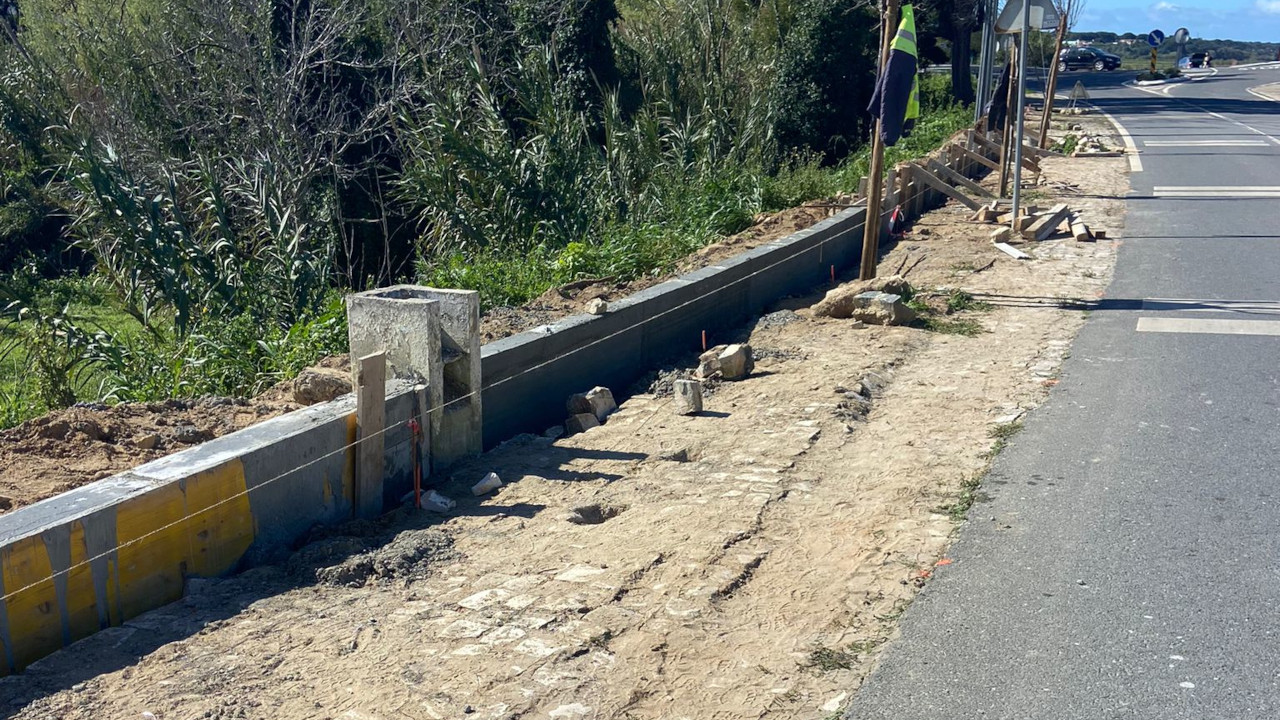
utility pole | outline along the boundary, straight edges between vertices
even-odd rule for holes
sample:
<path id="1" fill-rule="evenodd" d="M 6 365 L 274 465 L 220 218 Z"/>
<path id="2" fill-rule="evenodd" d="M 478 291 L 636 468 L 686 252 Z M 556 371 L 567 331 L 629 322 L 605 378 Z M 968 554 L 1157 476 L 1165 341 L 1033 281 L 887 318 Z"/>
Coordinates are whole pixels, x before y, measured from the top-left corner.
<path id="1" fill-rule="evenodd" d="M 994 84 L 992 80 L 996 50 L 996 41 L 995 24 L 998 11 L 998 0 L 981 0 L 984 8 L 984 18 L 980 51 L 979 72 L 976 109 L 974 118 L 975 122 L 979 120 L 994 91 Z"/>
<path id="2" fill-rule="evenodd" d="M 870 280 L 875 278 L 877 269 L 883 192 L 883 165 L 884 145 L 881 136 L 881 121 L 878 113 L 873 128 L 873 141 L 867 193 L 867 206 L 864 227 L 864 235 L 860 269 L 860 280 Z M 880 58 L 877 77 L 883 74 L 887 62 L 892 38 L 896 30 L 899 0 L 888 0 L 882 24 Z"/>

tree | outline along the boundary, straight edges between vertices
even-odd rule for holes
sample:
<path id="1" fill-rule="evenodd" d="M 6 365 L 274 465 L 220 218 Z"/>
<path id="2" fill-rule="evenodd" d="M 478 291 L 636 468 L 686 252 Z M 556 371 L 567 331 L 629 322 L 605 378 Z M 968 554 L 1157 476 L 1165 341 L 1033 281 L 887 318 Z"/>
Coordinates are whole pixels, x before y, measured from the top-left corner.
<path id="1" fill-rule="evenodd" d="M 1054 0 L 1054 3 L 1060 15 L 1067 17 L 1067 31 L 1072 30 L 1077 24 L 1080 16 L 1087 4 L 1087 0 Z M 1109 40 L 1099 40 L 1103 42 L 1115 42 L 1117 38 L 1113 33 L 1104 33 L 1111 36 Z"/>

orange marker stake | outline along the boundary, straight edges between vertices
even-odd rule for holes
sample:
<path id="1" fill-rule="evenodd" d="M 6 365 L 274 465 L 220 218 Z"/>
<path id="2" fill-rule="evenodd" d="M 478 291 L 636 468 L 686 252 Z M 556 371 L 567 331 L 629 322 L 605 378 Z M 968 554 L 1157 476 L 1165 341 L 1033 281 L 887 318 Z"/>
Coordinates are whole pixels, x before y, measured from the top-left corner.
<path id="1" fill-rule="evenodd" d="M 705 352 L 707 348 L 706 332 L 704 329 L 701 333 L 702 343 L 702 350 Z"/>
<path id="2" fill-rule="evenodd" d="M 836 281 L 835 278 L 835 274 L 834 265 L 831 265 L 830 267 L 831 283 L 834 285 Z"/>

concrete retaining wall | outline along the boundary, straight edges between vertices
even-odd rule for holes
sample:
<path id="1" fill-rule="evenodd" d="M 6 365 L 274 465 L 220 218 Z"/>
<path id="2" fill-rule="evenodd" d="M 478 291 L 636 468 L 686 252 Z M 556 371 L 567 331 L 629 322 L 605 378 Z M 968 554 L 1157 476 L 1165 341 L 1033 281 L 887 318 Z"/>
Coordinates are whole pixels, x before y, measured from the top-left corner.
<path id="1" fill-rule="evenodd" d="M 0 598 L 0 675 L 8 674 L 85 636 L 182 597 L 186 579 L 229 573 L 247 560 L 279 553 L 315 524 L 343 522 L 353 516 L 355 400 L 352 396 L 300 410 L 0 516 Z M 487 447 L 523 431 L 538 431 L 563 420 L 566 396 L 601 383 L 620 392 L 652 366 L 700 346 L 704 329 L 710 344 L 781 297 L 814 289 L 829 281 L 832 265 L 839 271 L 858 265 L 866 210 L 854 207 L 803 231 L 616 301 L 606 316 L 571 316 L 554 325 L 491 343 L 482 349 L 484 443 Z M 420 412 L 423 393 L 395 380 L 387 388 L 384 501 L 389 506 L 412 488 L 412 440 L 406 422 Z M 940 193 L 911 186 L 898 202 L 913 215 L 946 199 Z M 970 175 L 973 167 L 956 164 L 956 169 Z"/>
<path id="2" fill-rule="evenodd" d="M 607 315 L 575 315 L 544 327 L 486 344 L 482 350 L 483 365 L 484 443 L 486 449 L 521 432 L 539 432 L 564 420 L 566 397 L 602 384 L 619 394 L 652 368 L 681 354 L 700 349 L 704 330 L 709 345 L 719 344 L 719 334 L 742 324 L 782 297 L 814 290 L 829 283 L 832 265 L 838 273 L 859 265 L 867 209 L 857 206 L 799 232 L 611 303 Z M 912 184 L 898 203 L 913 216 L 944 202 L 947 196 L 933 189 Z M 951 164 L 959 172 L 972 176 L 976 164 L 958 159 Z M 882 247 L 888 235 L 882 231 Z"/>
<path id="3" fill-rule="evenodd" d="M 0 516 L 0 596 L 19 593 L 0 605 L 0 676 L 16 670 L 78 639 L 182 597 L 187 578 L 212 577 L 234 570 L 243 559 L 284 549 L 313 525 L 348 520 L 352 515 L 354 449 L 348 447 L 355 439 L 354 395 L 285 415 Z M 411 435 L 402 424 L 386 432 L 386 500 L 390 505 L 412 488 Z M 403 384 L 389 387 L 387 427 L 406 422 L 414 412 L 414 393 Z"/>

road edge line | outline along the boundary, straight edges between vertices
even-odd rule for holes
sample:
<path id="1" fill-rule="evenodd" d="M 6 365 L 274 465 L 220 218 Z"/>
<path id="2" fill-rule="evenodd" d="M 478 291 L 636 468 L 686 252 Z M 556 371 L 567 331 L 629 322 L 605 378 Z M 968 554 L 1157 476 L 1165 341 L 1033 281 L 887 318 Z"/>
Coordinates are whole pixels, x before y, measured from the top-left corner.
<path id="1" fill-rule="evenodd" d="M 1131 172 L 1143 172 L 1143 167 L 1142 162 L 1139 156 L 1137 147 L 1132 137 L 1125 127 L 1112 115 L 1091 102 L 1090 106 L 1111 123 L 1120 135 L 1126 147 L 1126 154 L 1128 159 Z"/>

